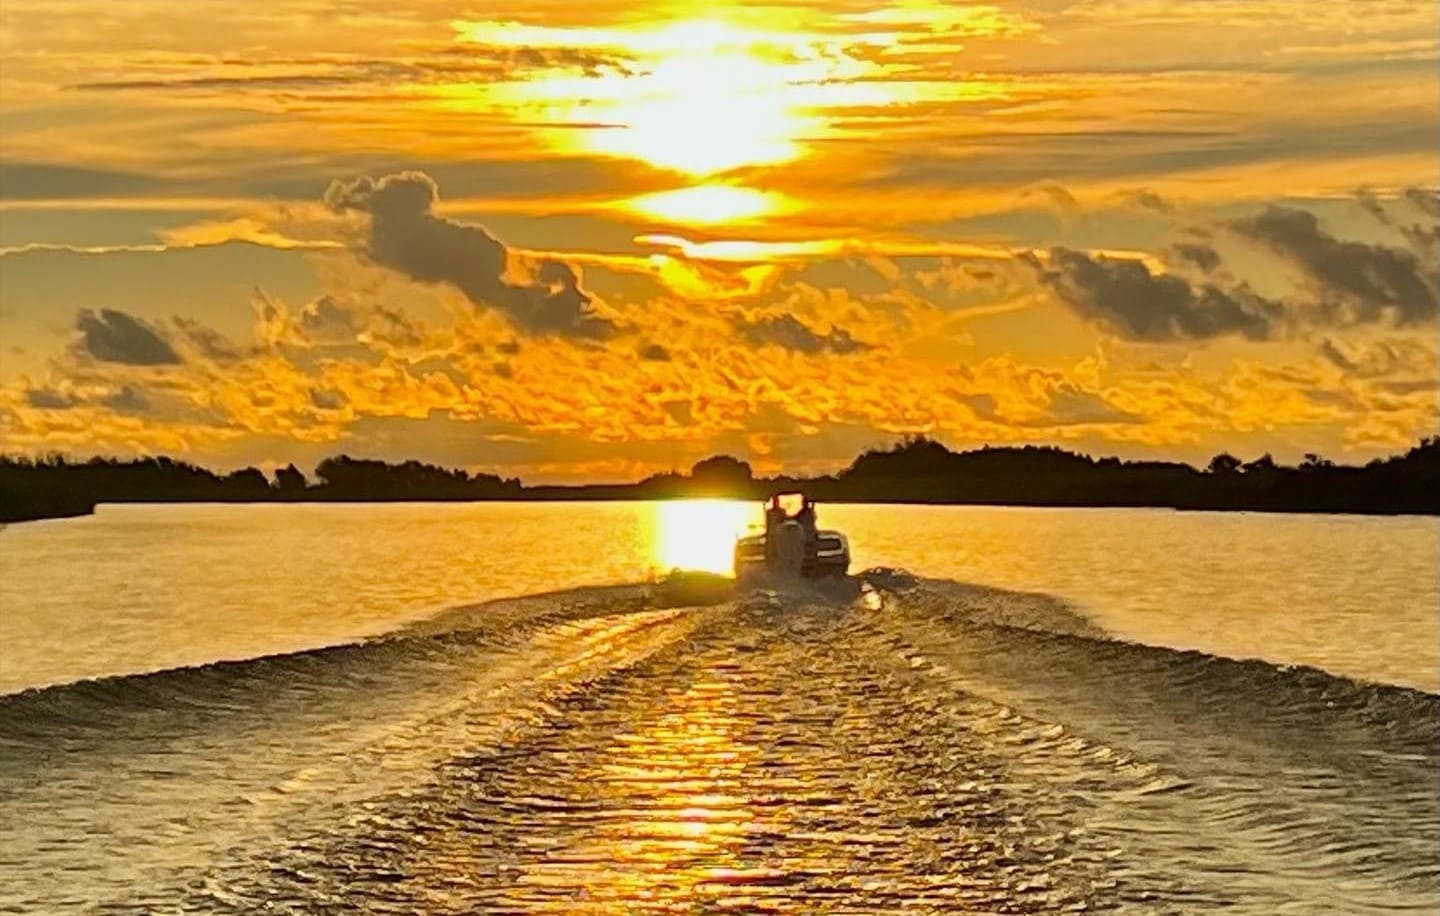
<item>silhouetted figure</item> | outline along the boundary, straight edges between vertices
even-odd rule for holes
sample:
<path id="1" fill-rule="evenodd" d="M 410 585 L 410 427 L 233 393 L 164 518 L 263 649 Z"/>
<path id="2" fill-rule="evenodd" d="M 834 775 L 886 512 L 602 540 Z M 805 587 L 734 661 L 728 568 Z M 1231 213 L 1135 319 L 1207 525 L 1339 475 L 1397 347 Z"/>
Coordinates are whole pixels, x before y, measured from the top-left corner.
<path id="1" fill-rule="evenodd" d="M 768 560 L 776 556 L 778 531 L 787 518 L 786 512 L 780 505 L 779 496 L 772 496 L 765 510 L 765 551 Z"/>
<path id="2" fill-rule="evenodd" d="M 796 514 L 795 519 L 799 524 L 803 534 L 807 551 L 814 545 L 818 538 L 817 516 L 814 504 L 807 496 L 801 508 Z"/>

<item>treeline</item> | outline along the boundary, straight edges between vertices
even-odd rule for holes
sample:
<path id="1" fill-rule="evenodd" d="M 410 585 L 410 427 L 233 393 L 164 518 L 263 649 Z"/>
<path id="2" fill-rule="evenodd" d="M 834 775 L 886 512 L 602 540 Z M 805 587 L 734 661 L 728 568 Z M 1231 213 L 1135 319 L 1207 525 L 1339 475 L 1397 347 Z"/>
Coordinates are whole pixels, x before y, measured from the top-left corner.
<path id="1" fill-rule="evenodd" d="M 1440 514 L 1440 437 L 1425 439 L 1407 452 L 1359 466 L 1338 465 L 1313 454 L 1296 466 L 1280 465 L 1267 455 L 1247 463 L 1222 452 L 1202 470 L 1183 463 L 1095 458 L 1054 447 L 1001 447 L 955 452 L 927 437 L 910 437 L 890 447 L 866 451 L 838 474 L 809 478 L 757 478 L 747 463 L 723 454 L 699 462 L 687 473 L 669 472 L 633 484 L 524 487 L 518 479 L 445 468 L 416 461 L 392 463 L 343 455 L 322 460 L 309 478 L 291 464 L 269 476 L 255 467 L 222 474 L 170 458 L 69 460 L 62 457 L 35 459 L 0 457 L 0 521 L 82 514 L 102 502 L 180 502 L 657 499 L 705 496 L 759 499 L 781 490 L 801 489 L 821 501 L 994 504 L 1042 506 L 1113 506 L 1391 514 Z"/>
<path id="2" fill-rule="evenodd" d="M 1179 462 L 1122 460 L 1113 457 L 1095 458 L 1052 447 L 988 448 L 958 453 L 924 437 L 909 439 L 892 448 L 866 452 L 842 473 L 806 485 L 817 499 L 875 502 L 955 503 L 1048 506 L 1094 506 L 1390 514 L 1440 514 L 1440 438 L 1425 439 L 1403 454 L 1375 460 L 1363 466 L 1342 466 L 1312 454 L 1296 466 L 1284 466 L 1266 455 L 1247 463 L 1225 453 L 1215 456 L 1203 470 Z"/>
<path id="3" fill-rule="evenodd" d="M 313 481 L 293 465 L 276 470 L 272 478 L 253 466 L 222 475 L 190 463 L 163 457 L 123 460 L 102 457 L 77 462 L 59 456 L 31 459 L 0 456 L 0 522 L 89 513 L 97 503 L 154 502 L 375 501 L 521 499 L 523 489 L 518 479 L 448 469 L 412 460 L 396 464 L 341 455 L 323 460 L 313 471 Z"/>

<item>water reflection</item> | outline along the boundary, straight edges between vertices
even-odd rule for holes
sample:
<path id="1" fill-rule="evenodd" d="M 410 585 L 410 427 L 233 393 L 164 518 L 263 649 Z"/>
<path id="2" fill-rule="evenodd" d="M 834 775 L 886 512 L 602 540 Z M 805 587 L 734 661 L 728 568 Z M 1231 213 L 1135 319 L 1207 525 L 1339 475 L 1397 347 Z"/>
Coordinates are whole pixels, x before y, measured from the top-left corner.
<path id="1" fill-rule="evenodd" d="M 742 850 L 755 813 L 741 783 L 743 771 L 755 758 L 759 749 L 739 740 L 741 721 L 734 684 L 722 676 L 695 682 L 671 693 L 663 713 L 613 737 L 589 774 L 576 782 L 590 787 L 588 805 L 596 815 L 582 835 L 527 867 L 521 883 L 534 886 L 577 889 L 573 912 L 629 912 L 637 901 L 652 905 L 691 905 L 707 896 L 731 893 L 735 885 L 766 878 L 764 872 L 744 867 Z"/>
<path id="2" fill-rule="evenodd" d="M 661 501 L 652 504 L 654 513 L 648 534 L 653 565 L 662 572 L 678 569 L 728 574 L 733 569 L 733 549 L 736 538 L 746 533 L 750 524 L 760 522 L 758 508 L 748 503 L 737 501 L 708 499 Z"/>

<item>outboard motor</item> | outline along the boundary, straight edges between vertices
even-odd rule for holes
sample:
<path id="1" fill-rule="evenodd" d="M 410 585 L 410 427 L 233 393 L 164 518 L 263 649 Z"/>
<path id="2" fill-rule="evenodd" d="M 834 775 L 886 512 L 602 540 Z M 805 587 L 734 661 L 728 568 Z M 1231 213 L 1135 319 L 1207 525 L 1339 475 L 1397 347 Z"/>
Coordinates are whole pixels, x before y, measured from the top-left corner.
<path id="1" fill-rule="evenodd" d="M 797 577 L 801 575 L 806 553 L 806 539 L 804 529 L 792 519 L 779 526 L 772 534 L 776 539 L 775 549 L 771 556 L 771 570 L 775 573 Z"/>

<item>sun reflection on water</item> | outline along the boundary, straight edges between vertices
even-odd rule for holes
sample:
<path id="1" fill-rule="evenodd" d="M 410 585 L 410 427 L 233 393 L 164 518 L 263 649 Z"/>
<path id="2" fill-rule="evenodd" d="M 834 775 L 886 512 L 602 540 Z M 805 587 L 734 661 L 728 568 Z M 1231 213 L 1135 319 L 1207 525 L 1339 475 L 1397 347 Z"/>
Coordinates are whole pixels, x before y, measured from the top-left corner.
<path id="1" fill-rule="evenodd" d="M 733 684 L 722 674 L 671 692 L 664 712 L 615 737 L 588 781 L 595 793 L 592 803 L 606 815 L 594 818 L 584 836 L 551 852 L 547 862 L 529 866 L 521 880 L 526 884 L 583 889 L 568 911 L 590 913 L 630 912 L 634 902 L 689 908 L 705 897 L 732 895 L 735 885 L 766 878 L 767 871 L 746 864 L 741 853 L 756 815 L 742 787 L 742 773 L 755 757 L 758 749 L 737 739 L 744 725 L 735 711 L 738 700 Z"/>
<path id="2" fill-rule="evenodd" d="M 748 503 L 728 500 L 705 499 L 661 501 L 656 503 L 649 533 L 653 566 L 664 573 L 676 569 L 728 574 L 733 569 L 733 551 L 736 538 L 746 533 L 750 524 L 759 522 L 758 510 Z"/>

